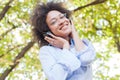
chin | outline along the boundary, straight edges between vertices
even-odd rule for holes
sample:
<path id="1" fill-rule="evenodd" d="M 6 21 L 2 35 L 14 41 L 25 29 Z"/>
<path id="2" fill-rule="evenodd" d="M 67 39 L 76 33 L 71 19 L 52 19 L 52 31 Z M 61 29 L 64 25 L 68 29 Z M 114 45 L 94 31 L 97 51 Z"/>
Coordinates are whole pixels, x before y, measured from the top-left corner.
<path id="1" fill-rule="evenodd" d="M 70 36 L 71 32 L 65 32 L 64 35 L 64 37 L 66 37 Z"/>
<path id="2" fill-rule="evenodd" d="M 65 34 L 69 34 L 68 35 L 72 33 L 72 31 L 70 30 L 66 31 L 65 30 Z"/>
<path id="3" fill-rule="evenodd" d="M 61 32 L 57 35 L 63 37 L 68 37 L 71 33 L 73 31 L 69 30 L 64 30 L 66 31 L 59 31 Z"/>

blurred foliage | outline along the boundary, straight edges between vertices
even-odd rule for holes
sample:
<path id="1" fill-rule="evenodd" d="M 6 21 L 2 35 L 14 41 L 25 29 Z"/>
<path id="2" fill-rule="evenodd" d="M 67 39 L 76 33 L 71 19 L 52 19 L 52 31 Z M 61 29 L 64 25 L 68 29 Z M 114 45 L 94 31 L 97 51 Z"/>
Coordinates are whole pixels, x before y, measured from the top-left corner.
<path id="1" fill-rule="evenodd" d="M 94 77 L 93 80 L 120 80 L 120 70 L 119 66 L 120 66 L 118 61 L 120 61 L 119 56 L 120 58 L 120 47 L 119 49 L 120 41 L 120 1 L 118 0 L 107 0 L 107 1 L 101 4 L 94 5 L 83 8 L 74 12 L 72 16 L 73 20 L 75 23 L 76 28 L 81 38 L 86 38 L 90 39 L 95 47 L 97 53 L 97 57 L 94 63 L 93 64 L 93 73 Z M 19 53 L 22 49 L 24 47 L 32 40 L 32 35 L 30 21 L 30 16 L 32 12 L 33 8 L 38 1 L 38 0 L 14 0 L 10 5 L 11 7 L 4 17 L 0 22 L 0 76 L 3 74 L 5 70 L 10 68 L 10 65 L 12 65 L 14 59 Z M 20 61 L 19 65 L 17 65 L 7 77 L 6 80 L 45 80 L 45 77 L 43 71 L 42 71 L 38 53 L 39 53 L 39 48 L 37 44 L 35 42 L 35 45 L 27 52 L 23 58 L 18 61 Z M 68 7 L 68 9 L 73 10 L 78 7 L 83 6 L 90 3 L 94 1 L 95 0 L 59 0 L 65 2 L 66 7 Z M 9 0 L 0 0 L 1 5 L 0 6 L 0 12 L 2 11 L 5 5 Z M 41 0 L 39 1 L 43 2 L 47 2 L 47 0 Z M 11 30 L 7 33 L 5 33 L 9 30 Z M 50 0 L 48 0 L 48 1 L 52 1 Z"/>

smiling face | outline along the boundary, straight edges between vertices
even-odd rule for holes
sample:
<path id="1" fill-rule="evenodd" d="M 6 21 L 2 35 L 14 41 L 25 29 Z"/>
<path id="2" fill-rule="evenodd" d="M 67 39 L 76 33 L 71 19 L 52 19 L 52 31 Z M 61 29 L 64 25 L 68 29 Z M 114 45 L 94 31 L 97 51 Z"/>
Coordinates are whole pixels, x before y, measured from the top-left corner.
<path id="1" fill-rule="evenodd" d="M 50 29 L 54 35 L 59 36 L 64 38 L 68 37 L 72 30 L 71 29 L 70 22 L 68 18 L 66 18 L 66 14 L 64 14 L 56 10 L 53 10 L 51 11 L 47 14 L 46 21 L 47 24 Z"/>

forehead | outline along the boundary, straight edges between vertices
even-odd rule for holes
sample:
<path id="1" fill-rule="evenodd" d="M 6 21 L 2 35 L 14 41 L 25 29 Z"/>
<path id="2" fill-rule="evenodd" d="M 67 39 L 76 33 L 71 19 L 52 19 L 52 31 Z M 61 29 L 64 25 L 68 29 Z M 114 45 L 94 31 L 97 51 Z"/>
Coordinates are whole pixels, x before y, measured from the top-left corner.
<path id="1" fill-rule="evenodd" d="M 48 12 L 46 20 L 47 18 L 48 20 L 56 17 L 61 14 L 63 14 L 61 12 L 56 10 L 51 10 L 53 11 Z"/>

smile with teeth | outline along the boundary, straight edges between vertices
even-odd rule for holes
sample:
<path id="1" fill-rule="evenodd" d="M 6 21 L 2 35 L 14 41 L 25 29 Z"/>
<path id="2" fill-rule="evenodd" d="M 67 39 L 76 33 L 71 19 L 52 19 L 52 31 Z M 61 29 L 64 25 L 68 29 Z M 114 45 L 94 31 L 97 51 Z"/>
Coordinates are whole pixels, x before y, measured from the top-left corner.
<path id="1" fill-rule="evenodd" d="M 60 29 L 61 30 L 62 30 L 66 29 L 67 25 L 66 23 L 65 25 L 61 26 Z"/>

